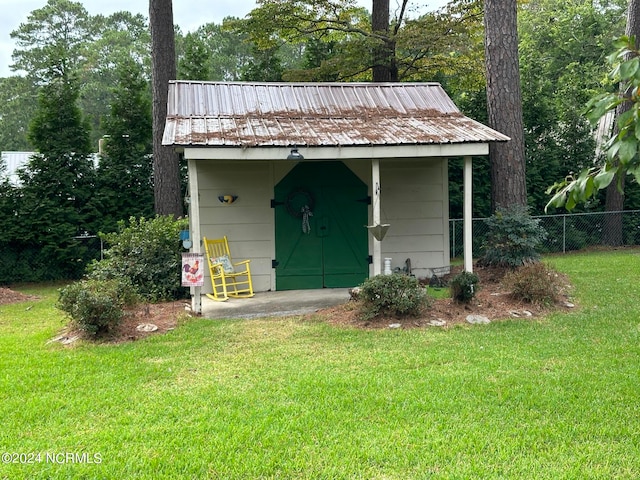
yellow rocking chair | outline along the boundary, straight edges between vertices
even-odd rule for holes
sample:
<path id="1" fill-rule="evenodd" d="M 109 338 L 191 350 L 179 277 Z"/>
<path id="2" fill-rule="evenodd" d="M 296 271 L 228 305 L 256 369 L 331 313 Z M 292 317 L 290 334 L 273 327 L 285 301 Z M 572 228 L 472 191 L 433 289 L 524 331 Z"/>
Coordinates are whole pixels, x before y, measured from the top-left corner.
<path id="1" fill-rule="evenodd" d="M 250 267 L 250 260 L 233 263 L 228 244 L 227 237 L 217 239 L 203 239 L 208 262 L 212 286 L 212 293 L 206 296 L 216 301 L 226 301 L 229 297 L 242 298 L 254 297 Z"/>

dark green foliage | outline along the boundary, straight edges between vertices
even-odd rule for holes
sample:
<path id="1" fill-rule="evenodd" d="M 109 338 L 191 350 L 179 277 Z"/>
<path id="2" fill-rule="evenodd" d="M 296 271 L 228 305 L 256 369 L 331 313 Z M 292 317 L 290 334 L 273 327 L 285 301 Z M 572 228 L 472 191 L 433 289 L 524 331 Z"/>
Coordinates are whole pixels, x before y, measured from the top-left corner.
<path id="1" fill-rule="evenodd" d="M 206 81 L 210 79 L 209 64 L 208 60 L 210 53 L 205 42 L 206 38 L 196 33 L 187 33 L 182 42 L 182 46 L 183 52 L 178 65 L 178 70 L 180 79 L 191 80 L 199 80 Z"/>
<path id="2" fill-rule="evenodd" d="M 118 326 L 124 314 L 124 306 L 135 304 L 137 299 L 131 284 L 124 279 L 111 280 L 85 280 L 74 283 L 60 290 L 58 308 L 65 312 L 79 329 L 91 336 L 97 337 L 108 333 Z"/>
<path id="3" fill-rule="evenodd" d="M 304 53 L 300 68 L 291 68 L 283 73 L 283 80 L 291 82 L 331 82 L 340 81 L 339 71 L 340 63 L 338 60 L 343 58 L 340 51 L 340 47 L 336 41 L 323 39 L 314 37 L 310 37 L 306 42 L 304 49 Z"/>
<path id="4" fill-rule="evenodd" d="M 458 302 L 468 303 L 473 299 L 479 287 L 478 288 L 479 279 L 477 275 L 471 272 L 463 271 L 455 276 L 450 282 L 451 297 Z"/>
<path id="5" fill-rule="evenodd" d="M 625 12 L 628 2 L 612 1 L 597 3 L 582 0 L 569 3 L 558 0 L 541 0 L 524 4 L 519 12 L 520 58 L 524 121 L 526 138 L 528 203 L 535 215 L 542 214 L 549 199 L 546 188 L 573 172 L 578 172 L 591 165 L 595 159 L 595 141 L 583 112 L 586 104 L 594 93 L 611 87 L 603 83 L 608 67 L 605 60 L 612 37 L 624 32 Z"/>
<path id="6" fill-rule="evenodd" d="M 77 105 L 78 89 L 74 81 L 67 78 L 58 78 L 42 88 L 39 99 L 37 112 L 32 122 L 29 134 L 30 140 L 39 152 L 31 157 L 26 168 L 18 172 L 22 186 L 13 192 L 12 204 L 4 211 L 12 225 L 12 236 L 8 237 L 17 256 L 29 252 L 28 257 L 19 258 L 22 268 L 26 265 L 28 272 L 23 281 L 80 278 L 88 260 L 86 248 L 76 237 L 95 230 L 98 215 L 92 206 L 91 198 L 94 191 L 95 172 L 90 152 L 88 130 Z"/>
<path id="7" fill-rule="evenodd" d="M 546 237 L 546 233 L 540 224 L 540 220 L 532 218 L 529 214 L 527 206 L 514 205 L 507 208 L 498 208 L 495 214 L 485 221 L 489 231 L 485 243 L 485 253 L 480 263 L 484 265 L 507 267 L 516 267 L 531 262 L 539 261 L 540 256 L 537 250 Z"/>
<path id="8" fill-rule="evenodd" d="M 491 186 L 490 179 L 486 174 L 490 169 L 488 157 L 474 157 L 472 165 L 473 172 L 472 177 L 472 192 L 474 192 L 473 210 L 472 213 L 473 218 L 483 218 L 488 217 L 491 213 Z M 449 160 L 449 213 L 451 219 L 459 219 L 463 217 L 463 194 L 464 190 L 463 171 L 463 158 L 453 158 Z"/>
<path id="9" fill-rule="evenodd" d="M 503 280 L 503 284 L 510 290 L 513 297 L 521 301 L 534 304 L 551 305 L 557 302 L 560 295 L 564 287 L 563 278 L 551 267 L 542 262 L 538 262 L 521 266 L 514 270 L 507 273 Z"/>
<path id="10" fill-rule="evenodd" d="M 124 222 L 119 222 L 119 232 L 102 235 L 109 248 L 105 251 L 103 260 L 92 263 L 89 267 L 89 279 L 129 279 L 138 293 L 147 301 L 157 301 L 172 300 L 185 297 L 189 290 L 181 286 L 181 244 L 179 238 L 180 230 L 187 228 L 187 220 L 175 220 L 170 216 L 158 216 L 153 219 L 139 219 L 131 218 L 127 227 Z"/>
<path id="11" fill-rule="evenodd" d="M 0 103 L 2 107 L 2 114 L 0 118 L 0 151 L 32 151 L 33 149 L 27 138 L 28 126 L 37 106 L 37 89 L 31 80 L 25 77 L 18 75 L 0 79 Z"/>
<path id="12" fill-rule="evenodd" d="M 282 77 L 284 70 L 281 58 L 278 56 L 279 52 L 278 48 L 261 49 L 253 48 L 254 62 L 247 65 L 242 71 L 241 76 L 243 81 L 276 82 L 282 81 Z"/>
<path id="13" fill-rule="evenodd" d="M 118 221 L 134 217 L 143 217 L 148 218 L 154 214 L 154 199 L 152 175 L 152 146 L 151 103 L 148 94 L 147 82 L 142 75 L 142 67 L 129 57 L 117 68 L 117 82 L 113 89 L 113 97 L 110 114 L 104 120 L 105 129 L 109 134 L 104 143 L 104 154 L 100 159 L 95 200 L 96 207 L 101 213 L 100 232 L 112 232 L 116 230 Z"/>
<path id="14" fill-rule="evenodd" d="M 184 36 L 176 35 L 176 49 L 178 56 L 178 79 L 185 79 L 219 81 L 238 81 L 241 77 L 241 73 L 254 61 L 252 53 L 253 44 L 248 39 L 248 34 L 237 27 L 245 22 L 233 17 L 225 17 L 221 24 L 209 23 L 202 25 L 195 31 Z"/>
<path id="15" fill-rule="evenodd" d="M 364 318 L 372 318 L 378 316 L 418 316 L 429 303 L 425 288 L 421 286 L 415 277 L 399 274 L 379 275 L 368 279 L 362 284 L 360 297 L 362 301 Z"/>

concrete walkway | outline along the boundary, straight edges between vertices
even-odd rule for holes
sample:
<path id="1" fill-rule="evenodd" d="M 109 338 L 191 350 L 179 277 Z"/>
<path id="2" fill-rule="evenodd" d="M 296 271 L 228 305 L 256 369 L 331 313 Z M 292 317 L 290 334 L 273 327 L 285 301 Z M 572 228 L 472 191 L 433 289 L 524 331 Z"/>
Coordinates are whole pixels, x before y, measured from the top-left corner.
<path id="1" fill-rule="evenodd" d="M 320 309 L 344 303 L 350 299 L 349 288 L 333 288 L 331 289 L 301 290 L 289 291 L 263 292 L 256 293 L 254 297 L 241 299 L 231 298 L 224 302 L 213 301 L 204 295 L 202 297 L 202 318 L 256 318 L 260 317 L 298 315 L 312 313 Z"/>

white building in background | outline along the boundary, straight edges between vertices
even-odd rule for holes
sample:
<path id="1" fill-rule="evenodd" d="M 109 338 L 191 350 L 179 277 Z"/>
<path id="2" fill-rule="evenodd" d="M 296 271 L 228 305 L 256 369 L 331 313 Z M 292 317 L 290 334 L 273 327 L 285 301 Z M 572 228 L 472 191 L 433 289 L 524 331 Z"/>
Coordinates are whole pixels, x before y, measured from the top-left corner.
<path id="1" fill-rule="evenodd" d="M 38 152 L 36 152 L 5 151 L 1 152 L 0 167 L 0 180 L 8 179 L 11 184 L 15 185 L 19 185 L 19 179 L 17 174 L 17 170 L 27 165 L 31 156 Z M 93 160 L 94 168 L 98 168 L 100 155 L 98 154 L 92 154 L 91 159 Z"/>
<path id="2" fill-rule="evenodd" d="M 29 159 L 35 152 L 5 151 L 1 152 L 0 169 L 0 179 L 4 180 L 6 178 L 14 185 L 19 185 L 19 179 L 17 173 L 18 169 L 24 166 L 28 163 Z"/>

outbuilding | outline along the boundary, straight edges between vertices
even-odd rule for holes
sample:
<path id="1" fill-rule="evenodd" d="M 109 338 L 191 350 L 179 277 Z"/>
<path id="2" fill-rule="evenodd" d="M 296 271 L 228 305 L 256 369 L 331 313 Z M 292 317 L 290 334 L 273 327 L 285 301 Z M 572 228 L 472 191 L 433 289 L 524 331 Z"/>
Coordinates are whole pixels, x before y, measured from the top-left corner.
<path id="1" fill-rule="evenodd" d="M 162 143 L 178 150 L 187 161 L 189 183 L 187 195 L 193 253 L 201 253 L 201 237 L 216 238 L 227 236 L 234 259 L 250 259 L 255 291 L 351 287 L 387 269 L 409 271 L 417 277 L 428 277 L 449 267 L 448 192 L 448 159 L 464 157 L 465 229 L 465 269 L 471 272 L 471 157 L 488 155 L 490 142 L 506 142 L 510 138 L 462 114 L 438 83 L 269 83 L 172 81 L 169 85 L 168 114 Z M 207 292 L 211 285 L 205 281 L 204 291 L 194 290 L 194 307 L 199 311 L 199 294 Z"/>

